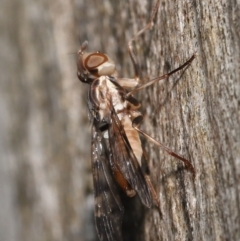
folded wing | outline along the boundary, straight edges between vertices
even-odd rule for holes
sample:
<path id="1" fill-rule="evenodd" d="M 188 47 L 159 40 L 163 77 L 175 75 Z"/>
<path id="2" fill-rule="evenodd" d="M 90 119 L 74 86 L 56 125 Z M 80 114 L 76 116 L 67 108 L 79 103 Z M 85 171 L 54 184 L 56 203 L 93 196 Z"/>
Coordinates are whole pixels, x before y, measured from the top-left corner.
<path id="1" fill-rule="evenodd" d="M 122 224 L 122 218 L 124 210 L 119 198 L 118 193 L 116 187 L 116 182 L 113 180 L 110 167 L 109 158 L 109 154 L 105 148 L 104 138 L 102 137 L 102 133 L 98 130 L 96 126 L 93 126 L 92 131 L 92 160 L 93 178 L 95 194 L 95 218 L 98 235 L 101 241 L 122 241 L 122 236 L 121 232 Z"/>

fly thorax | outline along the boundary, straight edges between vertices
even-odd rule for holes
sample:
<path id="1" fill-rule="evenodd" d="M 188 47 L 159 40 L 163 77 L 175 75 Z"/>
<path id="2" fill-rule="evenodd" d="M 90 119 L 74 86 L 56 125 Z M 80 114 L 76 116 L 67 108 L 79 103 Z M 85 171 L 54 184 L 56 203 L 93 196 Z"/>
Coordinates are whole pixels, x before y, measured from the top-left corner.
<path id="1" fill-rule="evenodd" d="M 94 89 L 93 87 L 94 91 L 92 93 L 92 98 L 96 104 L 98 108 L 98 111 L 100 120 L 106 120 L 110 118 L 112 108 L 114 108 L 116 112 L 122 111 L 124 108 L 123 101 L 121 96 L 117 87 L 110 79 L 112 77 L 106 76 L 101 76 L 93 83 Z"/>

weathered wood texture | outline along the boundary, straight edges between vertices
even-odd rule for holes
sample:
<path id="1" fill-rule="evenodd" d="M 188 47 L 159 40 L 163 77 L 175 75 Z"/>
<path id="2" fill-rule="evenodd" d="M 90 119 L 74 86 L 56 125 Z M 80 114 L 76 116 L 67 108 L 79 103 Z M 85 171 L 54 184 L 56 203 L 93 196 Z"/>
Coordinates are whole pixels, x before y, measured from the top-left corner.
<path id="1" fill-rule="evenodd" d="M 86 97 L 87 87 L 77 81 L 75 59 L 80 43 L 87 39 L 91 51 L 99 50 L 108 54 L 115 61 L 122 76 L 132 76 L 132 67 L 127 54 L 126 45 L 131 36 L 146 23 L 153 5 L 153 1 L 143 0 L 116 1 L 112 0 L 67 1 L 63 0 L 53 1 L 6 0 L 1 3 L 0 14 L 0 51 L 1 55 L 0 62 L 1 80 L 0 85 L 0 211 L 0 240 L 11 241 L 79 240 L 88 241 L 96 240 L 92 219 L 93 199 L 92 195 L 90 157 L 90 129 L 87 118 Z M 171 1 L 161 1 L 155 27 L 139 39 L 135 47 L 142 71 L 143 82 L 172 70 L 184 62 L 196 51 L 197 57 L 183 75 L 179 73 L 165 81 L 137 93 L 143 104 L 144 122 L 142 127 L 146 132 L 183 156 L 190 159 L 196 170 L 195 180 L 179 161 L 169 156 L 151 144 L 143 142 L 149 157 L 149 166 L 152 180 L 160 198 L 163 216 L 160 220 L 156 210 L 148 210 L 145 215 L 143 240 L 149 241 L 164 240 L 240 240 L 240 234 L 240 71 L 240 2 L 232 0 L 194 1 Z"/>

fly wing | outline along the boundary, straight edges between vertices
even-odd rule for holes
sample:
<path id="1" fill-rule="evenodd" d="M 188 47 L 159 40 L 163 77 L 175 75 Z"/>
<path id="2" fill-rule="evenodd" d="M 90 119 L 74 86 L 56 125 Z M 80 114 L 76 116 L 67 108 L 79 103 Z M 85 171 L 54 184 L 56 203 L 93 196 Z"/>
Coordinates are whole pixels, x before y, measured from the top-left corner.
<path id="1" fill-rule="evenodd" d="M 112 110 L 112 122 L 109 128 L 110 148 L 113 158 L 114 165 L 116 165 L 134 190 L 138 193 L 141 200 L 147 207 L 151 207 L 154 203 L 153 198 L 151 194 L 151 191 L 145 178 L 135 155 L 134 154 L 124 129 L 113 107 Z"/>
<path id="2" fill-rule="evenodd" d="M 95 193 L 95 218 L 98 235 L 101 241 L 122 241 L 121 226 L 122 228 L 122 217 L 124 211 L 117 191 L 115 182 L 112 177 L 110 167 L 109 159 L 109 155 L 105 149 L 102 134 L 98 129 L 97 126 L 93 125 L 92 134 L 92 162 L 93 180 Z"/>

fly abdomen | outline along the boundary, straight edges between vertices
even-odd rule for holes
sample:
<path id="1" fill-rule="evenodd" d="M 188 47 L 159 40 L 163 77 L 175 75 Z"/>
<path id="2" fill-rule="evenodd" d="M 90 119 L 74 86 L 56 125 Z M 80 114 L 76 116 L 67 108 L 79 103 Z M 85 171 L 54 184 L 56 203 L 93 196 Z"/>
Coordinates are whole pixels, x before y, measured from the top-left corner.
<path id="1" fill-rule="evenodd" d="M 125 132 L 132 149 L 134 154 L 136 157 L 141 167 L 141 160 L 143 151 L 142 150 L 141 140 L 140 139 L 139 134 L 132 126 L 132 121 L 129 116 L 130 115 L 121 113 L 119 114 L 118 115 Z"/>

